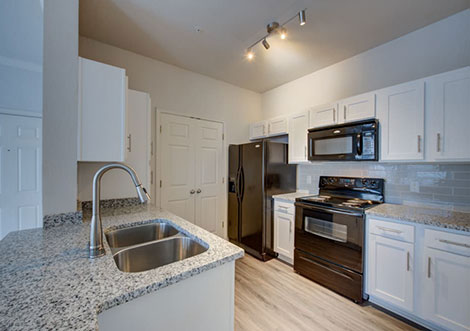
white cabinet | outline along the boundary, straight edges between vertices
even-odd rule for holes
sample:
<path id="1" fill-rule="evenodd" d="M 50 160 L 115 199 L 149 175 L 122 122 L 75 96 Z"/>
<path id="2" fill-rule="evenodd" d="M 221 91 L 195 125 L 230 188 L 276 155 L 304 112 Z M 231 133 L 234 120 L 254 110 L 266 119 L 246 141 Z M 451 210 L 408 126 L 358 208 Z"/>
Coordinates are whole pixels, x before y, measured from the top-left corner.
<path id="1" fill-rule="evenodd" d="M 383 89 L 377 92 L 377 114 L 380 123 L 381 139 L 381 160 L 388 161 L 399 161 L 424 160 L 424 81 L 420 80 Z"/>
<path id="2" fill-rule="evenodd" d="M 330 103 L 332 104 L 327 104 L 313 107 L 309 112 L 309 128 L 313 128 L 331 125 L 338 123 L 338 103 Z"/>
<path id="3" fill-rule="evenodd" d="M 294 241 L 295 219 L 295 208 L 293 203 L 284 202 L 275 200 L 274 207 L 274 251 L 279 253 L 279 258 L 291 264 L 293 263 Z"/>
<path id="4" fill-rule="evenodd" d="M 308 123 L 309 115 L 307 111 L 302 113 L 296 114 L 289 117 L 288 144 L 288 159 L 289 164 L 293 164 L 304 163 L 308 162 L 308 156 L 307 152 L 308 142 L 307 138 L 308 130 Z"/>
<path id="5" fill-rule="evenodd" d="M 375 93 L 366 93 L 345 99 L 344 99 L 339 102 L 339 123 L 342 123 L 356 121 L 373 118 L 375 118 Z"/>
<path id="6" fill-rule="evenodd" d="M 422 302 L 424 307 L 424 317 L 429 320 L 445 328 L 453 330 L 470 330 L 470 237 L 438 231 L 426 230 L 425 237 L 426 245 L 424 253 L 425 261 L 425 275 L 422 280 L 424 287 Z"/>
<path id="7" fill-rule="evenodd" d="M 0 240 L 10 232 L 31 228 L 42 227 L 42 119 L 38 118 L 8 115 L 0 115 Z"/>
<path id="8" fill-rule="evenodd" d="M 267 135 L 270 136 L 274 136 L 287 134 L 288 130 L 288 125 L 287 118 L 285 117 L 278 117 L 280 118 L 271 119 L 267 121 L 268 130 L 267 131 Z"/>
<path id="9" fill-rule="evenodd" d="M 376 234 L 372 230 L 368 239 L 368 276 L 369 295 L 370 294 L 406 311 L 413 311 L 413 303 L 414 269 L 413 265 L 414 257 L 414 244 Z M 374 228 L 384 232 L 384 235 L 390 234 L 394 235 L 402 233 L 407 230 L 401 230 L 396 228 L 393 223 L 384 222 L 372 219 L 369 221 L 371 230 Z M 374 226 L 373 222 L 380 222 L 380 224 Z"/>
<path id="10" fill-rule="evenodd" d="M 120 68 L 82 58 L 79 60 L 79 103 L 78 136 L 78 161 L 100 161 L 104 162 L 115 161 L 124 161 L 126 156 L 126 142 L 127 138 L 126 123 L 127 93 L 127 80 L 125 70 Z"/>
<path id="11" fill-rule="evenodd" d="M 428 154 L 427 159 L 438 161 L 442 160 L 455 161 L 466 161 L 470 160 L 470 131 L 468 125 L 470 122 L 470 66 L 462 69 L 434 76 L 426 80 L 426 103 L 427 125 L 427 150 Z"/>
<path id="12" fill-rule="evenodd" d="M 256 139 L 266 137 L 267 133 L 267 121 L 259 121 L 261 122 L 252 123 L 250 126 L 250 139 Z"/>

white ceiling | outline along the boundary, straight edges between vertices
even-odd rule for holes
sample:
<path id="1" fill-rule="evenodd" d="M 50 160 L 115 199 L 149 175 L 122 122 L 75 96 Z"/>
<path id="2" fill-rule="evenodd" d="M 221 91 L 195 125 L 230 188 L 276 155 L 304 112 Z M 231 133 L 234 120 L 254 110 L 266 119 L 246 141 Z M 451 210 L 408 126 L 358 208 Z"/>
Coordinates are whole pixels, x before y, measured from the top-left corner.
<path id="1" fill-rule="evenodd" d="M 263 92 L 312 72 L 333 64 L 470 7 L 470 0 L 199 0 L 80 0 L 80 35 L 106 43 L 258 92 Z M 271 48 L 267 51 L 260 45 L 255 47 L 256 59 L 249 63 L 243 56 L 246 48 L 265 34 L 265 25 L 272 21 L 284 22 L 302 8 L 307 8 L 307 24 L 301 28 L 296 19 L 287 25 L 289 39 L 282 41 L 276 36 L 269 37 Z M 198 33 L 196 27 L 202 29 Z"/>

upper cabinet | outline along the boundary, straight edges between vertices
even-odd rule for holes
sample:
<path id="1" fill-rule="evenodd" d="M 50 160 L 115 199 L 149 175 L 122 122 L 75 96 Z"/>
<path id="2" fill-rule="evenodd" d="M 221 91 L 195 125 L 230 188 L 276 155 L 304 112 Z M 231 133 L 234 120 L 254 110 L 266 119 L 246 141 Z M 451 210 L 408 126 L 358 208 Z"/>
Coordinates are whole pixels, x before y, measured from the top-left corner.
<path id="1" fill-rule="evenodd" d="M 267 121 L 259 121 L 261 122 L 252 123 L 250 126 L 250 139 L 255 139 L 262 138 L 267 136 Z"/>
<path id="2" fill-rule="evenodd" d="M 271 119 L 267 121 L 268 129 L 268 136 L 274 136 L 287 134 L 288 130 L 288 126 L 287 119 L 286 117 L 278 117 L 280 118 Z"/>
<path id="3" fill-rule="evenodd" d="M 375 113 L 375 93 L 367 93 L 341 100 L 339 103 L 339 114 L 338 123 L 342 123 L 355 121 L 372 118 L 375 118 L 376 114 Z"/>
<path id="4" fill-rule="evenodd" d="M 301 113 L 290 116 L 288 122 L 289 122 L 288 139 L 289 144 L 288 147 L 288 159 L 289 164 L 303 163 L 308 162 L 307 147 L 307 139 L 309 114 L 307 111 Z"/>
<path id="5" fill-rule="evenodd" d="M 381 143 L 381 160 L 388 161 L 402 161 L 424 160 L 424 81 L 420 80 L 383 89 L 377 92 L 377 114 L 381 131 L 380 139 Z"/>
<path id="6" fill-rule="evenodd" d="M 337 124 L 339 115 L 338 110 L 338 103 L 330 103 L 332 104 L 327 104 L 314 107 L 309 111 L 309 118 L 310 116 L 309 124 L 309 128 L 313 128 Z"/>
<path id="7" fill-rule="evenodd" d="M 78 127 L 78 161 L 96 161 L 100 162 L 125 161 L 128 140 L 126 128 L 127 88 L 127 79 L 125 70 L 109 65 L 86 59 L 80 57 L 79 62 L 79 112 Z"/>
<path id="8" fill-rule="evenodd" d="M 426 79 L 426 104 L 427 128 L 426 132 L 427 136 L 427 158 L 433 161 L 447 160 L 448 161 L 470 161 L 470 131 L 468 125 L 470 122 L 470 66 L 466 68 L 434 76 Z"/>

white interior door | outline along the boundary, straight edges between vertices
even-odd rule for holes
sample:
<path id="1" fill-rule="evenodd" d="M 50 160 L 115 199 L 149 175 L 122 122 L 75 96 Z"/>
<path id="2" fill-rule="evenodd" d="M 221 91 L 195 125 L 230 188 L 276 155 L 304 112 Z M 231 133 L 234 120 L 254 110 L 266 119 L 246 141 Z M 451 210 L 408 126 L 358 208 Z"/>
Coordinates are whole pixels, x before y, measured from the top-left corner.
<path id="1" fill-rule="evenodd" d="M 0 115 L 0 240 L 11 231 L 21 230 L 38 227 L 42 227 L 42 119 L 20 116 Z"/>
<path id="2" fill-rule="evenodd" d="M 222 235 L 222 230 L 221 226 L 223 221 L 223 187 L 222 183 L 223 175 L 223 123 L 199 120 L 194 120 L 196 131 L 195 144 L 196 154 L 195 152 L 196 168 L 195 180 L 196 186 L 196 204 L 195 217 L 197 225 L 211 232 Z"/>
<path id="3" fill-rule="evenodd" d="M 195 222 L 195 161 L 195 136 L 194 119 L 166 114 L 161 114 L 161 142 L 160 146 L 161 150 L 161 207 L 193 223 Z"/>

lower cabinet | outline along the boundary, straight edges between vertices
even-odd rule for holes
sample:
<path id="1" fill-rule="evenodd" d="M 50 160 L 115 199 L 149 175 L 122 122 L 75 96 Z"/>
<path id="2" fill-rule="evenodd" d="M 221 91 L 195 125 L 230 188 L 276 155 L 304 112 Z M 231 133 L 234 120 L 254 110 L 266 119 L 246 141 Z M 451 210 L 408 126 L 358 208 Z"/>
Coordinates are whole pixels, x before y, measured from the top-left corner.
<path id="1" fill-rule="evenodd" d="M 367 245 L 366 286 L 370 301 L 427 327 L 431 329 L 462 330 L 470 330 L 470 235 L 463 232 L 451 231 L 445 231 L 424 225 L 391 220 L 367 217 Z"/>
<path id="2" fill-rule="evenodd" d="M 278 253 L 280 259 L 291 264 L 293 263 L 294 239 L 295 214 L 294 204 L 292 203 L 281 202 L 275 201 L 274 222 L 274 251 Z"/>
<path id="3" fill-rule="evenodd" d="M 403 309 L 409 311 L 413 311 L 413 286 L 414 280 L 413 271 L 411 265 L 414 255 L 414 244 L 391 239 L 372 234 L 369 239 L 369 251 L 368 262 L 370 267 L 369 274 L 369 285 L 370 293 Z"/>

